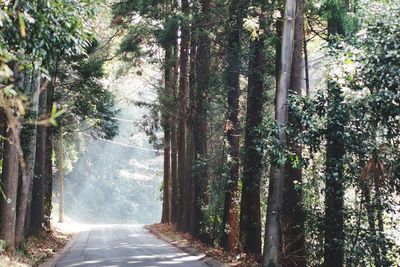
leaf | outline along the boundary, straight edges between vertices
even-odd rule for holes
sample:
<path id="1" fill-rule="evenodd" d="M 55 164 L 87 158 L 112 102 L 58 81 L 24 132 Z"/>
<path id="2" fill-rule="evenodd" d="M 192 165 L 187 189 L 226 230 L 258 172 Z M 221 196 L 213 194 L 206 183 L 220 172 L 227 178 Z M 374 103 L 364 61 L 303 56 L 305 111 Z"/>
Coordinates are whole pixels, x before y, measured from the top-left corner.
<path id="1" fill-rule="evenodd" d="M 50 124 L 54 126 L 58 126 L 57 121 L 53 118 L 49 118 L 49 120 L 48 120 Z"/>
<path id="2" fill-rule="evenodd" d="M 227 133 L 229 131 L 234 129 L 234 126 L 232 121 L 228 120 L 225 122 L 224 128 L 224 132 Z"/>
<path id="3" fill-rule="evenodd" d="M 245 18 L 244 21 L 243 26 L 250 34 L 251 40 L 256 40 L 259 34 L 258 32 L 260 27 L 258 18 Z"/>
<path id="4" fill-rule="evenodd" d="M 56 104 L 53 104 L 51 112 L 51 115 L 49 119 L 48 118 L 49 123 L 53 125 L 54 126 L 58 126 L 56 119 L 56 118 L 60 116 L 64 113 L 66 112 L 62 109 L 58 111 L 57 112 L 57 108 Z"/>
<path id="5" fill-rule="evenodd" d="M 25 115 L 26 113 L 26 111 L 22 101 L 19 97 L 17 100 L 16 98 L 16 103 L 19 111 L 21 115 Z"/>
<path id="6" fill-rule="evenodd" d="M 17 92 L 13 89 L 13 85 L 11 85 L 13 84 L 9 85 L 3 88 L 4 94 L 7 96 L 16 96 L 17 94 Z"/>
<path id="7" fill-rule="evenodd" d="M 19 13 L 19 17 L 20 33 L 22 37 L 25 37 L 26 35 L 26 27 L 24 19 L 24 17 L 23 13 Z"/>

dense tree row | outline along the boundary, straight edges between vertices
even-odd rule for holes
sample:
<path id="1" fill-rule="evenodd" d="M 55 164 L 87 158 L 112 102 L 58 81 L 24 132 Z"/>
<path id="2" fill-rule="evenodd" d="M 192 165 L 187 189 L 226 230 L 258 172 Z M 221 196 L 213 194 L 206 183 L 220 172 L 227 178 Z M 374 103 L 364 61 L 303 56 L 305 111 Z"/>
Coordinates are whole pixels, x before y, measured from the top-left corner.
<path id="1" fill-rule="evenodd" d="M 309 1 L 297 0 L 275 1 L 248 1 L 190 0 L 142 1 L 126 0 L 113 4 L 115 26 L 126 30 L 119 52 L 128 60 L 152 57 L 159 48 L 163 48 L 163 83 L 159 85 L 158 117 L 153 121 L 164 130 L 164 178 L 162 222 L 175 224 L 176 228 L 210 244 L 219 245 L 230 251 L 259 255 L 264 242 L 264 266 L 361 266 L 371 264 L 375 266 L 394 266 L 399 259 L 395 254 L 396 246 L 390 233 L 399 195 L 399 66 L 399 35 L 398 4 L 375 1 Z M 325 75 L 310 77 L 307 44 L 322 50 Z M 322 88 L 310 88 L 310 79 L 324 80 Z M 265 221 L 265 237 L 262 243 L 262 229 Z M 370 5 L 374 6 L 375 13 L 368 11 Z"/>
<path id="2" fill-rule="evenodd" d="M 115 124 L 113 106 L 114 99 L 111 93 L 104 89 L 100 81 L 104 74 L 102 67 L 104 61 L 96 52 L 98 43 L 89 32 L 89 27 L 85 23 L 93 14 L 94 1 L 71 1 L 67 0 L 47 1 L 37 1 L 1 1 L 0 6 L 0 54 L 1 64 L 0 79 L 1 97 L 0 101 L 1 149 L 2 166 L 1 171 L 0 223 L 1 227 L 0 238 L 5 241 L 8 250 L 13 251 L 30 235 L 40 236 L 50 229 L 50 218 L 52 206 L 54 165 L 53 151 L 58 155 L 58 173 L 62 174 L 62 139 L 73 132 L 88 129 L 92 135 L 110 139 L 118 132 Z"/>
<path id="3" fill-rule="evenodd" d="M 104 62 L 117 57 L 125 63 L 125 74 L 133 68 L 139 75 L 147 62 L 161 67 L 162 79 L 157 86 L 158 100 L 156 106 L 138 100 L 138 104 L 153 107 L 153 122 L 145 131 L 157 142 L 157 129 L 163 130 L 164 173 L 162 222 L 174 224 L 179 231 L 186 232 L 206 243 L 223 247 L 233 253 L 242 252 L 263 257 L 263 266 L 395 266 L 399 264 L 396 224 L 398 220 L 400 176 L 400 52 L 400 6 L 395 1 L 365 0 L 289 0 L 263 1 L 217 0 L 109 1 L 113 17 L 111 26 L 116 33 L 108 40 L 96 40 L 87 23 L 103 0 L 20 0 L 0 2 L 0 105 L 1 157 L 0 238 L 5 241 L 8 249 L 13 252 L 29 235 L 40 235 L 49 229 L 55 168 L 62 182 L 63 139 L 76 137 L 76 132 L 88 131 L 91 136 L 109 139 L 117 133 L 113 95 L 103 88 Z M 119 49 L 110 48 L 113 37 L 121 37 Z"/>

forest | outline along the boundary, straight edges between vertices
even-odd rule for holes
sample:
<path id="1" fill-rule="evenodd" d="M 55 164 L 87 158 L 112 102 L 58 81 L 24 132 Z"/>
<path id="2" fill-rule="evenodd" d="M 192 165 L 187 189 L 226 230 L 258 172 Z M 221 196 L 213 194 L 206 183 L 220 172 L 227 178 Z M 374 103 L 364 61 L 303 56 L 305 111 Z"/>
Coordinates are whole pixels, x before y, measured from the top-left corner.
<path id="1" fill-rule="evenodd" d="M 397 0 L 43 0 L 0 0 L 0 252 L 18 253 L 31 237 L 45 236 L 51 231 L 52 216 L 63 222 L 63 208 L 68 216 L 83 218 L 92 223 L 160 223 L 170 225 L 179 232 L 186 233 L 207 246 L 219 248 L 238 257 L 251 256 L 262 267 L 343 266 L 400 266 L 400 4 Z"/>

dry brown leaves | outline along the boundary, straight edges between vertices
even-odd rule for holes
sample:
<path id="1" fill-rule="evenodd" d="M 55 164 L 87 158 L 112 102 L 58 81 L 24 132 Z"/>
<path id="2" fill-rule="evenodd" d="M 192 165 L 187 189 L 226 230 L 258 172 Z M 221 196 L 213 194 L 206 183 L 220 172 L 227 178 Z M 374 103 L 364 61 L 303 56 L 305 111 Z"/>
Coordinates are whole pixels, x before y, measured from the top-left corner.
<path id="1" fill-rule="evenodd" d="M 242 267 L 256 267 L 261 266 L 261 258 L 252 257 L 243 253 L 239 254 L 234 254 L 230 253 L 219 247 L 213 247 L 203 243 L 201 241 L 194 239 L 191 235 L 187 233 L 183 233 L 176 230 L 174 225 L 170 224 L 153 224 L 146 227 L 149 231 L 158 237 L 168 242 L 177 247 L 185 249 L 185 247 L 195 249 L 195 250 L 204 254 L 207 256 L 214 258 L 231 266 Z"/>
<path id="2" fill-rule="evenodd" d="M 37 265 L 53 255 L 67 244 L 68 240 L 72 235 L 53 230 L 48 230 L 43 236 L 39 237 L 30 237 L 20 249 L 18 249 L 17 253 L 14 255 L 3 253 L 0 254 L 1 258 L 6 262 L 6 261 L 12 266 L 24 266 L 24 264 L 31 266 L 37 266 Z M 0 267 L 2 263 L 0 258 Z"/>

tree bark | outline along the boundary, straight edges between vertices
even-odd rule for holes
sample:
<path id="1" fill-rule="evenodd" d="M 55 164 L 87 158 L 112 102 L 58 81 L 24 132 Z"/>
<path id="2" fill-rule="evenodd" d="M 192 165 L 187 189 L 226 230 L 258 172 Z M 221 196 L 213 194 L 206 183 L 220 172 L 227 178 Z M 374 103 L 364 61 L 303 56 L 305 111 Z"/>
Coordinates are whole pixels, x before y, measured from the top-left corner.
<path id="1" fill-rule="evenodd" d="M 307 43 L 309 43 L 305 40 L 305 36 L 303 37 L 304 41 L 303 47 L 304 53 L 304 57 L 305 75 L 306 93 L 307 96 L 310 96 L 310 86 L 309 69 L 309 65 L 308 54 Z M 304 21 L 304 18 L 303 19 Z M 303 31 L 304 33 L 304 30 Z"/>
<path id="2" fill-rule="evenodd" d="M 195 104 L 196 78 L 196 60 L 197 38 L 197 28 L 196 18 L 192 19 L 190 46 L 190 58 L 189 63 L 190 67 L 189 76 L 189 105 L 187 121 L 187 170 L 185 182 L 185 199 L 184 203 L 185 207 L 185 231 L 189 233 L 193 234 L 194 230 L 194 189 L 193 174 L 194 152 L 194 114 L 196 109 Z M 195 7 L 192 8 L 193 17 L 197 17 L 197 11 Z"/>
<path id="3" fill-rule="evenodd" d="M 194 187 L 194 236 L 195 236 L 204 242 L 210 243 L 210 238 L 202 227 L 205 217 L 202 208 L 208 203 L 207 194 L 208 174 L 206 161 L 207 153 L 207 97 L 209 89 L 210 69 L 210 40 L 209 36 L 210 4 L 210 0 L 201 0 L 201 12 L 199 16 L 198 37 L 196 76 L 197 84 L 196 89 L 195 104 L 196 110 L 194 114 L 194 161 L 196 166 L 193 173 Z"/>
<path id="4" fill-rule="evenodd" d="M 7 141 L 5 141 L 4 146 L 3 168 L 2 175 L 2 188 L 5 198 L 1 202 L 1 209 L 2 213 L 1 220 L 1 239 L 6 241 L 8 250 L 14 253 L 16 246 L 16 236 L 17 198 L 19 167 L 19 157 L 17 145 L 16 143 L 20 141 L 15 138 L 19 135 L 19 127 L 11 122 L 7 118 L 9 128 L 6 132 Z"/>
<path id="5" fill-rule="evenodd" d="M 171 206 L 170 192 L 171 174 L 171 159 L 170 155 L 171 147 L 171 129 L 170 102 L 171 102 L 168 98 L 171 93 L 171 86 L 172 80 L 171 73 L 172 45 L 167 43 L 165 47 L 164 78 L 165 95 L 164 98 L 168 99 L 164 105 L 163 119 L 164 137 L 164 162 L 163 185 L 163 201 L 162 216 L 161 223 L 167 223 L 171 222 L 170 206 Z"/>
<path id="6" fill-rule="evenodd" d="M 172 93 L 171 92 L 172 101 L 171 108 L 172 112 L 171 117 L 171 222 L 177 224 L 178 220 L 178 190 L 177 153 L 177 117 L 176 119 L 177 113 L 177 92 L 178 70 L 179 66 L 178 53 L 178 46 L 176 32 L 173 43 L 173 78 L 171 87 Z"/>
<path id="7" fill-rule="evenodd" d="M 63 210 L 64 205 L 63 200 L 64 199 L 63 186 L 64 183 L 63 178 L 63 130 L 61 126 L 59 130 L 58 152 L 57 154 L 58 158 L 57 160 L 58 164 L 58 195 L 59 215 L 59 222 L 63 224 L 64 218 L 64 208 Z"/>
<path id="8" fill-rule="evenodd" d="M 37 149 L 37 145 L 38 125 L 35 125 L 35 134 L 32 138 L 35 144 L 34 153 L 32 149 L 32 155 L 35 160 L 31 163 L 27 162 L 27 173 L 30 180 L 30 188 L 29 188 L 27 208 L 25 216 L 24 235 L 26 239 L 29 236 L 31 231 L 31 214 L 33 194 L 33 185 L 35 177 L 35 169 Z M 40 69 L 37 73 L 37 77 L 39 80 L 39 85 L 38 90 L 35 95 L 36 106 L 36 122 L 41 119 L 40 117 L 40 112 L 39 108 L 40 102 L 40 92 L 47 89 L 48 79 L 41 79 Z M 34 84 L 34 78 L 33 76 L 32 84 Z"/>
<path id="9" fill-rule="evenodd" d="M 390 262 L 388 259 L 388 252 L 386 239 L 385 235 L 384 222 L 383 215 L 384 217 L 384 207 L 382 201 L 381 188 L 383 187 L 382 182 L 381 184 L 382 179 L 381 175 L 383 175 L 380 166 L 381 165 L 378 160 L 378 156 L 374 154 L 374 160 L 375 168 L 374 166 L 375 171 L 373 180 L 375 192 L 375 203 L 378 231 L 378 236 L 380 241 L 379 243 L 381 260 L 380 265 L 383 266 L 389 266 Z"/>
<path id="10" fill-rule="evenodd" d="M 344 121 L 342 111 L 340 111 L 340 106 L 342 102 L 342 97 L 339 89 L 334 81 L 328 81 L 329 98 L 330 100 L 328 112 L 327 138 L 326 159 L 326 176 L 325 199 L 325 237 L 324 256 L 325 266 L 334 267 L 343 266 L 344 260 L 344 206 L 343 167 L 344 146 L 343 139 L 341 134 L 344 130 Z"/>
<path id="11" fill-rule="evenodd" d="M 168 223 L 171 221 L 170 218 L 170 202 L 171 204 L 170 195 L 170 179 L 171 175 L 170 170 L 170 154 L 171 132 L 170 127 L 169 125 L 165 125 L 164 134 L 164 167 L 163 172 L 164 170 L 163 179 L 163 196 L 162 217 L 161 222 L 164 223 Z"/>
<path id="12" fill-rule="evenodd" d="M 25 230 L 28 223 L 26 219 L 28 213 L 30 201 L 29 200 L 32 187 L 35 160 L 36 146 L 36 125 L 32 126 L 24 126 L 22 130 L 22 135 L 25 138 L 29 138 L 27 142 L 28 146 L 25 150 L 24 153 L 25 168 L 26 178 L 21 177 L 20 194 L 18 200 L 18 208 L 16 226 L 16 244 L 19 245 L 26 236 L 26 232 Z M 40 80 L 40 70 L 34 70 L 31 76 L 25 77 L 26 80 L 30 80 L 30 82 L 23 82 L 27 85 L 25 91 L 32 99 L 32 106 L 30 111 L 37 121 L 38 103 L 38 91 L 41 87 Z"/>
<path id="13" fill-rule="evenodd" d="M 294 140 L 288 139 L 288 144 L 291 154 L 295 156 L 298 166 L 293 166 L 294 162 L 287 162 L 286 167 L 287 175 L 284 186 L 284 203 L 282 220 L 283 226 L 283 266 L 292 267 L 306 267 L 304 226 L 304 214 L 302 204 L 302 192 L 301 188 L 302 176 L 302 167 L 300 164 L 302 157 L 302 147 Z M 302 59 L 304 30 L 303 9 L 303 0 L 296 0 L 296 14 L 294 40 L 293 58 L 291 70 L 290 89 L 292 90 L 289 94 L 302 95 L 302 72 L 303 74 Z M 294 115 L 289 108 L 288 121 L 296 135 L 302 131 L 300 123 L 296 120 Z"/>
<path id="14" fill-rule="evenodd" d="M 187 72 L 188 64 L 188 58 L 190 38 L 190 31 L 188 23 L 190 9 L 188 0 L 181 0 L 181 9 L 183 16 L 181 23 L 181 35 L 180 58 L 179 92 L 178 119 L 178 190 L 178 216 L 177 229 L 181 231 L 185 231 L 185 221 L 184 217 L 185 213 L 184 206 L 185 187 L 187 156 L 187 129 L 186 121 L 188 85 L 187 81 L 188 71 Z"/>
<path id="15" fill-rule="evenodd" d="M 344 262 L 344 199 L 343 172 L 344 142 L 343 138 L 345 121 L 342 104 L 343 98 L 341 95 L 340 89 L 337 83 L 328 78 L 327 86 L 328 90 L 328 100 L 326 146 L 326 164 L 325 209 L 325 233 L 324 256 L 324 266 L 328 267 L 338 267 L 343 266 Z M 330 45 L 333 45 L 334 41 L 333 37 L 338 34 L 344 35 L 343 20 L 340 16 L 344 6 L 343 1 L 332 2 L 327 8 L 331 14 L 328 20 L 328 36 L 330 39 Z"/>
<path id="16" fill-rule="evenodd" d="M 267 221 L 265 239 L 263 266 L 269 267 L 282 266 L 281 260 L 282 248 L 282 240 L 281 236 L 282 230 L 283 192 L 286 173 L 284 166 L 277 166 L 271 166 L 271 174 L 269 188 L 267 215 Z M 276 102 L 275 119 L 278 126 L 283 128 L 287 126 L 287 99 L 290 82 L 294 42 L 294 22 L 296 7 L 296 0 L 286 0 L 282 39 L 281 60 L 281 68 L 276 96 Z M 286 147 L 286 135 L 284 129 L 279 129 L 279 140 L 283 148 Z"/>
<path id="17" fill-rule="evenodd" d="M 3 110 L 6 117 L 7 125 L 8 129 L 6 134 L 7 142 L 4 147 L 5 155 L 3 162 L 3 171 L 2 175 L 4 179 L 2 179 L 4 196 L 2 207 L 3 213 L 3 218 L 1 221 L 1 234 L 3 238 L 8 244 L 8 250 L 13 252 L 22 239 L 22 235 L 17 227 L 20 221 L 18 217 L 18 211 L 24 212 L 26 209 L 26 203 L 27 183 L 26 168 L 24 158 L 24 154 L 21 145 L 21 128 L 22 128 L 20 119 L 15 115 L 16 111 L 14 107 L 8 106 L 6 105 Z M 23 72 L 19 71 L 19 67 L 16 63 L 14 66 L 14 76 L 17 80 L 16 84 L 18 88 L 24 89 L 26 76 Z M 22 192 L 23 198 L 20 206 L 17 202 L 22 198 L 18 197 L 20 191 Z M 4 94 L 2 97 L 2 103 L 6 102 Z"/>
<path id="18" fill-rule="evenodd" d="M 47 230 L 51 228 L 50 223 L 52 207 L 53 179 L 54 181 L 53 168 L 53 136 L 54 130 L 53 126 L 49 124 L 46 130 L 45 165 L 45 177 L 46 181 L 45 181 L 44 212 L 45 217 L 44 218 L 44 225 Z M 56 73 L 53 77 L 51 82 L 48 87 L 47 92 L 46 100 L 47 110 L 47 117 L 50 116 L 53 105 L 54 92 L 56 79 Z"/>
<path id="19" fill-rule="evenodd" d="M 260 199 L 260 185 L 262 174 L 262 160 L 263 156 L 261 140 L 262 138 L 260 130 L 262 119 L 264 100 L 264 83 L 266 71 L 264 50 L 265 50 L 264 40 L 265 36 L 259 36 L 256 40 L 252 41 L 250 49 L 249 64 L 248 90 L 247 95 L 247 102 L 245 144 L 245 151 L 243 171 L 242 188 L 240 215 L 240 238 L 241 246 L 244 252 L 259 255 L 261 254 L 261 222 Z M 261 14 L 260 20 L 264 19 Z"/>
<path id="20" fill-rule="evenodd" d="M 369 234 L 374 241 L 371 246 L 371 251 L 373 252 L 373 256 L 375 265 L 375 267 L 381 267 L 381 260 L 378 243 L 376 243 L 377 237 L 375 222 L 375 211 L 373 206 L 371 202 L 371 194 L 369 186 L 367 180 L 363 181 L 362 182 L 362 190 L 367 213 L 367 217 L 369 230 Z"/>
<path id="21" fill-rule="evenodd" d="M 47 125 L 38 125 L 37 128 L 36 154 L 35 159 L 34 174 L 32 192 L 32 198 L 30 220 L 30 233 L 33 235 L 38 235 L 44 230 L 43 228 L 45 212 L 44 203 L 45 192 L 46 170 L 46 143 Z M 43 120 L 47 118 L 47 89 L 43 88 L 39 95 L 39 120 Z"/>
<path id="22" fill-rule="evenodd" d="M 223 228 L 221 241 L 221 245 L 231 252 L 236 252 L 238 244 L 238 211 L 237 202 L 239 195 L 238 189 L 239 169 L 239 147 L 240 135 L 239 108 L 240 86 L 240 67 L 241 69 L 240 54 L 241 49 L 240 38 L 244 14 L 243 13 L 247 6 L 247 0 L 245 4 L 236 0 L 230 2 L 228 24 L 227 22 L 228 39 L 226 57 L 227 66 L 226 67 L 226 83 L 228 94 L 228 114 L 225 129 L 227 139 L 229 144 L 228 153 L 230 158 L 229 165 L 229 178 L 227 182 L 224 203 L 223 219 L 222 224 Z"/>

